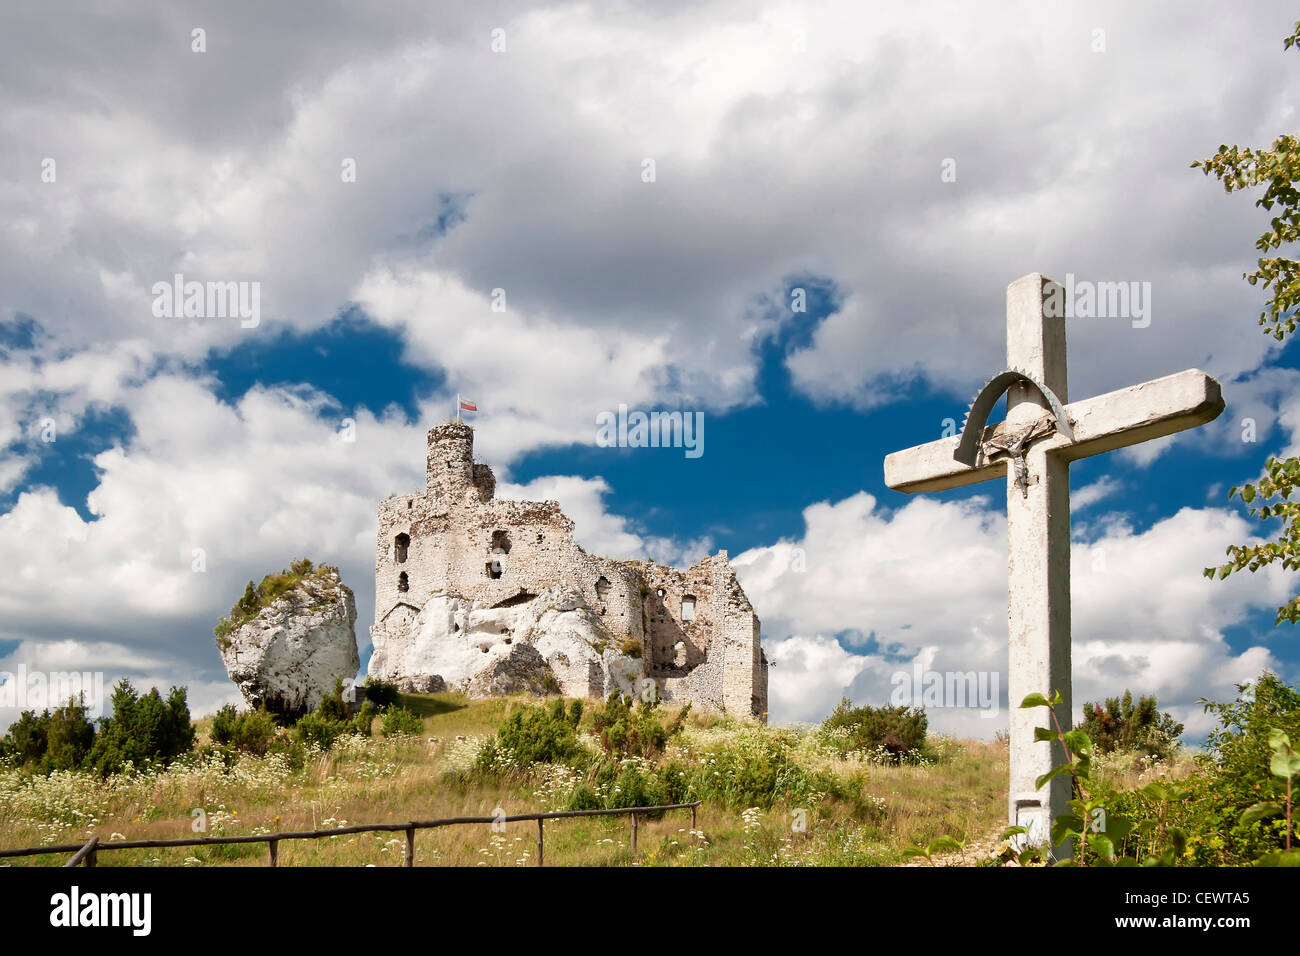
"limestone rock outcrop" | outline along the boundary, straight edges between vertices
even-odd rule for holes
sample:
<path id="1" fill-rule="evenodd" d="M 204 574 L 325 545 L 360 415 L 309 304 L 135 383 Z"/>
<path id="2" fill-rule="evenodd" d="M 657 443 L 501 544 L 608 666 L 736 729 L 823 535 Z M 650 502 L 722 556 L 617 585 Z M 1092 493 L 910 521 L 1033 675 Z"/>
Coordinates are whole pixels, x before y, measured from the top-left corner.
<path id="1" fill-rule="evenodd" d="M 323 565 L 297 578 L 293 585 L 254 611 L 246 608 L 244 617 L 216 639 L 227 673 L 251 708 L 264 705 L 275 714 L 299 715 L 315 709 L 322 696 L 332 691 L 338 678 L 354 679 L 360 666 L 354 628 L 357 615 L 353 591 L 342 583 L 337 569 Z"/>
<path id="2" fill-rule="evenodd" d="M 513 693 L 559 693 L 574 697 L 601 697 L 616 689 L 633 694 L 645 672 L 640 659 L 627 654 L 575 588 L 555 587 L 539 595 L 526 595 L 491 606 L 447 591 L 431 595 L 417 614 L 399 630 L 372 629 L 374 648 L 369 667 L 371 677 L 394 682 L 404 691 L 455 690 L 476 697 Z"/>

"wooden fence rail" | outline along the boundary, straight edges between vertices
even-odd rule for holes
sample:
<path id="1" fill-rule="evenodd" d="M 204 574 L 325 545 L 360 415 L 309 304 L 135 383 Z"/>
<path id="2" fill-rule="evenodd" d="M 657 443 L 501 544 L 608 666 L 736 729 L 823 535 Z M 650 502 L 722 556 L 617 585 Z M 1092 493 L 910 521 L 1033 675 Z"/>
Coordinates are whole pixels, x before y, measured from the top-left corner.
<path id="1" fill-rule="evenodd" d="M 498 816 L 459 817 L 401 823 L 360 824 L 331 829 L 275 833 L 263 835 L 188 838 L 171 840 L 146 840 L 103 842 L 96 836 L 84 844 L 8 849 L 0 849 L 0 858 L 69 853 L 75 853 L 63 866 L 96 866 L 98 853 L 110 850 L 261 843 L 268 843 L 270 866 L 278 866 L 278 843 L 283 840 L 317 839 L 364 832 L 405 832 L 404 866 L 413 866 L 416 830 L 449 826 L 475 824 L 495 824 L 536 820 L 538 825 L 537 866 L 544 866 L 544 821 L 578 817 L 627 815 L 631 817 L 630 846 L 634 857 L 637 849 L 638 816 L 690 808 L 692 830 L 697 829 L 697 810 L 701 801 L 689 803 L 628 808 L 566 811 Z"/>

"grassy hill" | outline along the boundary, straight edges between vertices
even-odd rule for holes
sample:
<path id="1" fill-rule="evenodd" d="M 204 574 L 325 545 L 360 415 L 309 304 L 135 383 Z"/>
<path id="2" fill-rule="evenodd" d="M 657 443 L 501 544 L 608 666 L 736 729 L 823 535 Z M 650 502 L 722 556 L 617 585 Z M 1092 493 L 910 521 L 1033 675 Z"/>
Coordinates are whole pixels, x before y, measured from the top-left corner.
<path id="1" fill-rule="evenodd" d="M 116 774 L 106 779 L 79 773 L 55 773 L 46 778 L 0 770 L 0 847 L 77 843 L 97 833 L 102 840 L 186 838 L 205 825 L 207 835 L 236 835 L 461 816 L 490 816 L 499 807 L 511 814 L 563 809 L 574 784 L 574 771 L 563 765 L 539 764 L 527 772 L 495 777 L 473 772 L 480 747 L 510 715 L 533 703 L 524 699 L 470 700 L 455 694 L 403 695 L 401 704 L 422 716 L 421 736 L 385 738 L 350 736 L 325 753 L 311 748 L 299 767 L 284 754 L 242 756 L 230 767 L 217 755 L 183 760 L 162 772 Z M 774 786 L 790 773 L 827 785 L 825 793 L 805 788 L 798 807 L 783 797 L 747 805 L 721 781 L 699 810 L 697 830 L 691 831 L 688 810 L 639 823 L 637 865 L 898 865 L 904 849 L 946 835 L 974 842 L 1000 831 L 1005 810 L 1006 745 L 932 737 L 926 762 L 900 765 L 854 756 L 846 760 L 821 745 L 811 731 L 755 727 L 708 715 L 691 714 L 663 756 L 698 774 L 763 755 L 780 754 Z M 487 825 L 465 825 L 418 832 L 415 865 L 535 865 L 536 824 L 524 821 L 495 834 Z M 546 825 L 546 865 L 626 865 L 632 862 L 627 817 L 554 820 Z M 280 844 L 279 865 L 401 865 L 402 834 L 368 833 Z M 127 850 L 100 854 L 100 865 L 266 865 L 267 847 L 255 845 Z M 56 862 L 51 856 L 12 860 L 15 865 Z M 207 741 L 211 721 L 198 722 L 200 744 Z M 600 743 L 584 733 L 581 745 L 596 750 Z M 807 829 L 795 830 L 798 809 Z"/>

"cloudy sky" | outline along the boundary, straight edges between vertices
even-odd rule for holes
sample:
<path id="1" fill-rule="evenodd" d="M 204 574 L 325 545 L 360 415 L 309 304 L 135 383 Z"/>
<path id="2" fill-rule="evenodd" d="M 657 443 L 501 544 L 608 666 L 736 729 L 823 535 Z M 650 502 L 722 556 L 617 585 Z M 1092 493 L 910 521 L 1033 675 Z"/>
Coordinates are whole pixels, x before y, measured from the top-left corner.
<path id="1" fill-rule="evenodd" d="M 339 565 L 359 600 L 358 640 L 368 654 L 376 502 L 422 486 L 424 430 L 449 415 L 458 391 L 475 399 L 478 455 L 496 468 L 503 494 L 560 500 L 590 551 L 682 562 L 726 548 L 763 621 L 775 722 L 820 720 L 840 698 L 883 703 L 899 670 L 1006 672 L 1005 510 L 999 483 L 912 497 L 884 488 L 880 462 L 889 451 L 936 438 L 1004 359 L 1004 287 L 1024 273 L 1150 284 L 1150 322 L 1081 317 L 1070 320 L 1070 393 L 1075 399 L 1196 366 L 1222 381 L 1228 409 L 1211 427 L 1074 465 L 1074 699 L 1147 691 L 1203 735 L 1200 697 L 1224 697 L 1267 667 L 1300 678 L 1297 639 L 1272 619 L 1297 583 L 1273 571 L 1212 584 L 1200 571 L 1258 531 L 1225 491 L 1300 444 L 1300 362 L 1255 326 L 1263 296 L 1242 281 L 1267 215 L 1189 166 L 1226 143 L 1262 146 L 1295 127 L 1300 55 L 1281 51 L 1295 15 L 1285 3 L 1259 3 L 1246 18 L 1218 4 L 694 3 L 609 4 L 10 4 L 0 17 L 0 669 L 97 670 L 145 685 L 185 683 L 199 713 L 234 699 L 211 630 L 249 580 L 303 555 Z M 620 406 L 704 412 L 705 453 L 596 446 L 596 415 Z M 153 288 L 179 274 L 189 281 L 257 283 L 259 321 L 166 314 Z M 952 708 L 931 712 L 932 726 L 988 737 L 1006 721 Z"/>

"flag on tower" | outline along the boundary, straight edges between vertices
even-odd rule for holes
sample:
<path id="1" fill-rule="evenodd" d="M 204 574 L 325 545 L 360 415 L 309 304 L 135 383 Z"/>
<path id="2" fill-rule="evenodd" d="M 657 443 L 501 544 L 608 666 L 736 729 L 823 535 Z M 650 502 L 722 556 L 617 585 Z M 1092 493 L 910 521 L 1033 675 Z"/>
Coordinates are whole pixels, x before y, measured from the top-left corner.
<path id="1" fill-rule="evenodd" d="M 459 404 L 459 409 L 467 411 L 472 411 L 477 412 L 478 410 L 476 404 L 471 400 L 458 396 Z"/>

